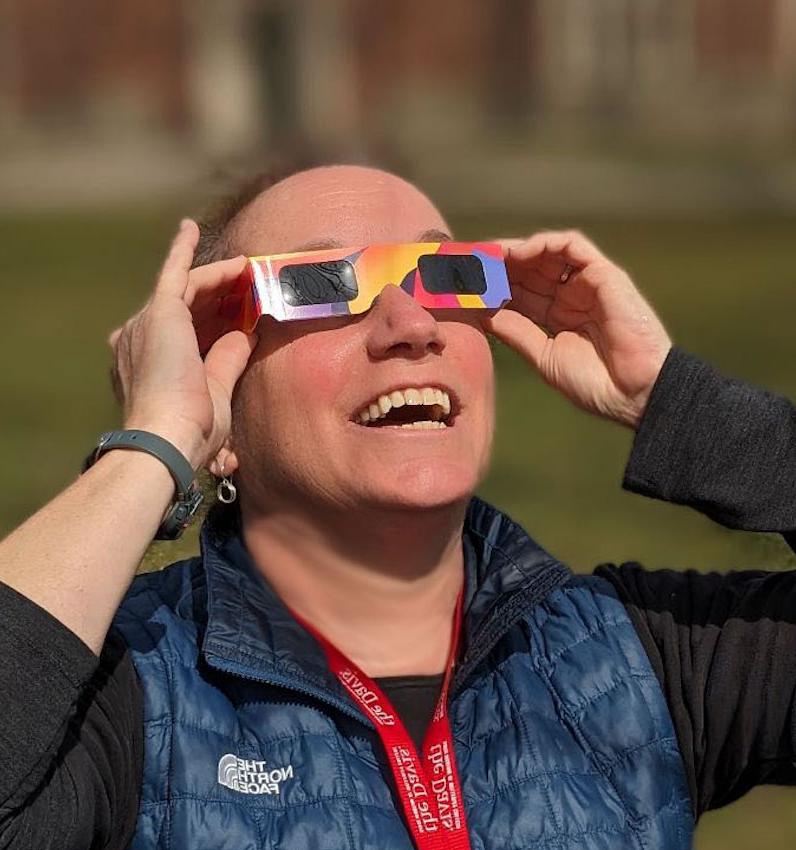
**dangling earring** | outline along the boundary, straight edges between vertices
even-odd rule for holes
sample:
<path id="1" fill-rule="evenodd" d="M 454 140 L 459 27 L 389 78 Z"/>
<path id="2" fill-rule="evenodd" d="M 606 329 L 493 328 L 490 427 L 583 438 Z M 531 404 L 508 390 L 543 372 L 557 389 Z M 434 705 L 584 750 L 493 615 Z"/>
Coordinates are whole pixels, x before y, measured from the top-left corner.
<path id="1" fill-rule="evenodd" d="M 224 475 L 224 464 L 221 462 L 221 473 L 222 479 L 217 486 L 217 496 L 218 500 L 225 504 L 230 504 L 236 501 L 237 495 L 237 489 L 230 479 Z"/>

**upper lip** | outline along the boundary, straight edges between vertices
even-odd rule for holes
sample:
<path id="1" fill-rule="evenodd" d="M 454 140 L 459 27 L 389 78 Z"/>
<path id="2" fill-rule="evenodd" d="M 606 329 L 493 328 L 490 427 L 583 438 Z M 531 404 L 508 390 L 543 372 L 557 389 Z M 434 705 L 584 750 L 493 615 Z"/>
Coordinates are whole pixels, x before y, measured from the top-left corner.
<path id="1" fill-rule="evenodd" d="M 359 412 L 373 403 L 377 403 L 380 396 L 389 394 L 395 391 L 413 388 L 421 389 L 426 387 L 439 389 L 447 393 L 450 399 L 451 407 L 449 418 L 453 419 L 462 408 L 458 394 L 449 384 L 436 380 L 419 381 L 415 379 L 402 382 L 396 382 L 370 395 L 357 404 L 350 416 L 351 421 L 358 422 L 358 416 Z"/>

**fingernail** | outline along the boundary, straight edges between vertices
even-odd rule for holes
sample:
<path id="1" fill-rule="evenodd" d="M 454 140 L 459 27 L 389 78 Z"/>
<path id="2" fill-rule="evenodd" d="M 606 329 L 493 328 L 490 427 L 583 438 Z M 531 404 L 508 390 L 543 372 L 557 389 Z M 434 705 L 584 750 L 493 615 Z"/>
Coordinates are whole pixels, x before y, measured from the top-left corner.
<path id="1" fill-rule="evenodd" d="M 185 230 L 191 223 L 191 219 L 187 218 L 183 218 L 180 222 L 179 227 L 180 230 Z"/>

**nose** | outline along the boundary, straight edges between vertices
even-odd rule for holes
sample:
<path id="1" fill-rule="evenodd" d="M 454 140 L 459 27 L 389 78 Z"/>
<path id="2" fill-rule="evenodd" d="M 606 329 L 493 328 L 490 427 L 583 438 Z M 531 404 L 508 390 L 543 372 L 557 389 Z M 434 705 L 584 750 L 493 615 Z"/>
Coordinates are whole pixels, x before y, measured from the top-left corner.
<path id="1" fill-rule="evenodd" d="M 383 359 L 394 356 L 402 356 L 412 359 L 420 359 L 429 354 L 439 354 L 443 351 L 445 344 L 440 331 L 440 327 L 435 318 L 410 295 L 397 286 L 391 284 L 385 287 L 377 297 L 370 309 L 368 320 L 370 326 L 367 342 L 368 353 L 374 358 Z"/>

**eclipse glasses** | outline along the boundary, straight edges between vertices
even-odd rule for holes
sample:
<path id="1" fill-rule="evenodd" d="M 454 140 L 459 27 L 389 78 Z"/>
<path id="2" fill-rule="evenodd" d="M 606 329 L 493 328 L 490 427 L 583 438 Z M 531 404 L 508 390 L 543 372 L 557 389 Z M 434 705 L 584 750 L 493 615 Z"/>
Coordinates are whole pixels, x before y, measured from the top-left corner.
<path id="1" fill-rule="evenodd" d="M 261 315 L 269 315 L 280 321 L 356 315 L 367 311 L 384 288 L 391 284 L 398 286 L 425 308 L 464 308 L 497 309 L 512 299 L 501 246 L 495 242 L 442 242 L 370 245 L 366 247 L 320 250 L 250 257 L 233 295 L 222 301 L 221 311 L 241 330 L 251 333 Z"/>

